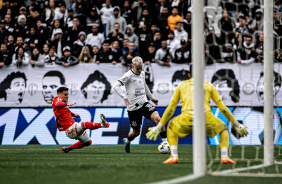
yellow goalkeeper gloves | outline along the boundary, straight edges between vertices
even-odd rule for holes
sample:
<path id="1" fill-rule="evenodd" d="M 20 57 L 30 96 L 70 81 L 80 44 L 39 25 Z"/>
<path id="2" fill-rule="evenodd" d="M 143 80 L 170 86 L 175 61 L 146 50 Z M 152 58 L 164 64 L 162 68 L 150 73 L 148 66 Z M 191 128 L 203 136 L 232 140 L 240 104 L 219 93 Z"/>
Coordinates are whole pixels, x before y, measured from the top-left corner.
<path id="1" fill-rule="evenodd" d="M 244 126 L 244 125 L 240 123 L 236 120 L 233 124 L 233 127 L 235 130 L 239 135 L 239 137 L 243 137 L 248 135 L 248 132 L 246 128 L 248 127 L 246 126 Z"/>
<path id="2" fill-rule="evenodd" d="M 158 123 L 157 126 L 151 127 L 147 130 L 149 130 L 147 134 L 146 135 L 147 139 L 156 141 L 158 136 L 160 133 L 164 125 L 163 125 L 160 123 Z"/>

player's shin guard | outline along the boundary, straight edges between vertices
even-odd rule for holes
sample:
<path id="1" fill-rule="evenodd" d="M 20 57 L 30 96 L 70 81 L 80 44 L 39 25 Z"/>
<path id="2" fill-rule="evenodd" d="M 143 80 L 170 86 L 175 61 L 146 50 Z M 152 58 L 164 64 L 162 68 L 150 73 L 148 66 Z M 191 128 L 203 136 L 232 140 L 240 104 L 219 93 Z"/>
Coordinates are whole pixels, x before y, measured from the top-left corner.
<path id="1" fill-rule="evenodd" d="M 88 129 L 92 130 L 96 129 L 101 128 L 101 124 L 99 123 L 86 122 L 82 122 L 82 126 L 84 129 Z"/>

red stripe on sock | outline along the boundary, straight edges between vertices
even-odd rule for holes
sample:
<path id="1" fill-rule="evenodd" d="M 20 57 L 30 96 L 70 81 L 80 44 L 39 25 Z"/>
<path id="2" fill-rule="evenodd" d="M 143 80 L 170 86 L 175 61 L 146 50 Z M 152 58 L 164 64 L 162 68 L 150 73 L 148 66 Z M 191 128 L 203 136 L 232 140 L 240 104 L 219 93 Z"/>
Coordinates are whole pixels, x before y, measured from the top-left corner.
<path id="1" fill-rule="evenodd" d="M 101 124 L 99 123 L 85 122 L 83 122 L 84 125 L 83 126 L 87 129 L 93 130 L 101 127 Z"/>

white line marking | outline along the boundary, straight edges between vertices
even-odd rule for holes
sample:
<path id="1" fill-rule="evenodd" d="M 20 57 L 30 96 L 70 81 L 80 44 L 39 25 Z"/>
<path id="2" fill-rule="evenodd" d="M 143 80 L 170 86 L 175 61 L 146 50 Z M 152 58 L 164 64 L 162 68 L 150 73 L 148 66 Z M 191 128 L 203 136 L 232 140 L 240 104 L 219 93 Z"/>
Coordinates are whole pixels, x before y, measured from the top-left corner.
<path id="1" fill-rule="evenodd" d="M 189 175 L 173 179 L 167 180 L 157 182 L 149 183 L 152 184 L 171 184 L 184 182 L 194 180 L 200 177 L 192 174 L 190 175 Z"/>

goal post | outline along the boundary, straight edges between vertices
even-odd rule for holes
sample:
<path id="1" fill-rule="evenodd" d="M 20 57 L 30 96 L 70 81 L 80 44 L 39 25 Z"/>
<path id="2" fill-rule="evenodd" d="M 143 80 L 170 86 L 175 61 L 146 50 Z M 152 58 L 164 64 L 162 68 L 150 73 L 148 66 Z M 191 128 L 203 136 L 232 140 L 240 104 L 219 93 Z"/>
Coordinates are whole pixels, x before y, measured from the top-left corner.
<path id="1" fill-rule="evenodd" d="M 273 148 L 274 150 L 273 141 L 273 71 L 274 67 L 273 60 L 273 3 L 272 1 L 264 3 L 264 8 L 264 52 L 263 50 L 264 56 L 264 95 L 264 150 L 264 163 L 265 165 L 269 165 L 273 164 L 274 160 L 274 155 Z"/>
<path id="2" fill-rule="evenodd" d="M 193 13 L 192 20 L 193 24 L 192 29 L 192 55 L 194 86 L 193 96 L 194 100 L 194 110 L 193 133 L 193 172 L 195 176 L 202 176 L 206 174 L 206 138 L 205 129 L 204 106 L 204 90 L 203 86 L 204 72 L 204 23 L 203 12 L 204 0 L 193 0 Z"/>

